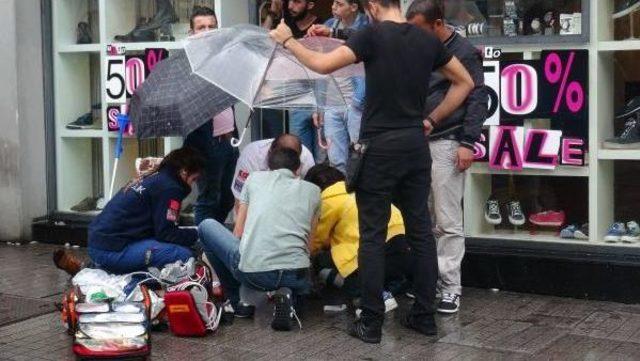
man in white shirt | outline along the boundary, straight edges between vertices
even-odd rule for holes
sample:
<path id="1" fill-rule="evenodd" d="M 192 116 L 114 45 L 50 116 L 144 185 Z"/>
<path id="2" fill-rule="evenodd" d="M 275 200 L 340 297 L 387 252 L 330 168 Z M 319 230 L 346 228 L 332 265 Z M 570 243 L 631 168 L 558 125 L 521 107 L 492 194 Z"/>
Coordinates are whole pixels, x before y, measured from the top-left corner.
<path id="1" fill-rule="evenodd" d="M 315 165 L 314 159 L 309 149 L 302 145 L 298 137 L 290 134 L 282 134 L 276 138 L 257 141 L 248 144 L 242 151 L 236 165 L 234 176 L 231 186 L 231 190 L 235 198 L 235 210 L 237 210 L 241 193 L 246 181 L 251 173 L 257 171 L 265 171 L 269 169 L 267 159 L 270 152 L 275 149 L 286 148 L 296 151 L 300 156 L 300 164 L 301 162 L 300 175 L 303 179 L 308 170 Z"/>

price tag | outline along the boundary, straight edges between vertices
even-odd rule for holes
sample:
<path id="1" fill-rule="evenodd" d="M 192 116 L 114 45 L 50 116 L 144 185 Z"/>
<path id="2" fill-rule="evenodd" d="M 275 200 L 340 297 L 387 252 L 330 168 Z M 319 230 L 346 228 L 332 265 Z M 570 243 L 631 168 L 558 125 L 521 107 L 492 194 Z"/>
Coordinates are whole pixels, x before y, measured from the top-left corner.
<path id="1" fill-rule="evenodd" d="M 106 79 L 105 83 L 106 99 L 107 103 L 121 104 L 126 103 L 126 84 L 125 79 L 126 75 L 125 56 L 121 55 L 117 56 L 106 56 Z"/>

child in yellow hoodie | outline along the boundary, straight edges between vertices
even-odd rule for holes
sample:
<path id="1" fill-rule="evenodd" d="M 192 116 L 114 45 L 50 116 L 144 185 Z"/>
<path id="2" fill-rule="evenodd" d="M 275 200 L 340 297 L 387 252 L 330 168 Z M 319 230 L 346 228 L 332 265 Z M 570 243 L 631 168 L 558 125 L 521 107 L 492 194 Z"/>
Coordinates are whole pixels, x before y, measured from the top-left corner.
<path id="1" fill-rule="evenodd" d="M 321 188 L 321 213 L 317 228 L 310 244 L 310 251 L 316 270 L 321 281 L 344 290 L 347 295 L 352 298 L 359 298 L 359 282 L 357 278 L 359 241 L 360 237 L 358 217 L 358 211 L 354 194 L 347 193 L 343 174 L 335 168 L 323 164 L 312 167 L 308 172 L 305 179 Z M 401 213 L 396 207 L 392 206 L 387 235 L 385 276 L 386 284 L 402 282 L 409 269 L 409 247 L 404 238 L 405 229 Z M 390 293 L 385 292 L 384 296 L 388 311 L 398 306 Z"/>

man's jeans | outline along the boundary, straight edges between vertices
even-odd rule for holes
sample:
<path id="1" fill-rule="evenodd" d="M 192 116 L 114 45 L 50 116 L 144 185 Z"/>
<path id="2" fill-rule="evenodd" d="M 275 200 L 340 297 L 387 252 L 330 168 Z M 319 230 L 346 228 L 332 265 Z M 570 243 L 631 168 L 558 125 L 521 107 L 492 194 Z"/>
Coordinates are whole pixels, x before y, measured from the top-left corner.
<path id="1" fill-rule="evenodd" d="M 299 137 L 302 144 L 310 150 L 314 155 L 314 159 L 317 155 L 315 151 L 317 142 L 315 128 L 313 124 L 312 117 L 313 112 L 302 110 L 289 111 L 289 131 L 290 133 Z"/>
<path id="2" fill-rule="evenodd" d="M 179 260 L 186 262 L 189 258 L 194 257 L 193 252 L 189 248 L 170 243 L 162 242 L 153 239 L 149 239 L 129 244 L 120 252 L 108 251 L 92 248 L 88 248 L 88 254 L 97 267 L 114 274 L 125 274 L 138 271 L 144 271 L 150 267 L 155 267 L 161 269 L 164 265 L 175 262 Z"/>
<path id="3" fill-rule="evenodd" d="M 407 239 L 410 246 L 413 265 L 413 281 L 416 299 L 410 313 L 417 318 L 433 314 L 438 273 L 436 244 L 432 232 L 427 202 L 429 193 L 431 160 L 427 141 L 420 127 L 403 130 L 389 131 L 374 138 L 371 142 L 363 162 L 356 192 L 361 237 L 358 257 L 362 296 L 362 318 L 366 323 L 381 325 L 383 321 L 385 308 L 382 296 L 385 273 L 385 242 L 392 201 L 400 210 L 404 219 Z"/>
<path id="4" fill-rule="evenodd" d="M 219 137 L 213 138 L 212 121 L 208 122 L 187 136 L 184 145 L 197 149 L 205 159 L 205 167 L 203 173 L 197 183 L 198 187 L 198 197 L 194 208 L 196 225 L 208 218 L 212 218 L 221 222 L 225 221 L 234 204 L 234 197 L 231 191 L 231 186 L 239 153 L 238 149 L 231 146 L 230 140 Z"/>
<path id="5" fill-rule="evenodd" d="M 238 269 L 240 258 L 239 246 L 240 242 L 225 226 L 214 220 L 208 218 L 199 225 L 200 240 L 207 256 L 213 267 L 221 283 L 226 296 L 234 306 L 239 300 L 239 289 L 241 284 L 260 291 L 274 291 L 281 287 L 289 287 L 295 296 L 307 294 L 310 288 L 308 274 L 308 270 L 304 269 L 294 270 L 280 270 L 245 273 Z"/>
<path id="6" fill-rule="evenodd" d="M 328 155 L 330 164 L 342 172 L 346 174 L 346 164 L 349 153 L 349 145 L 354 142 L 358 141 L 359 137 L 362 113 L 361 111 L 352 106 L 346 113 L 335 110 L 330 110 L 324 113 L 324 129 L 325 135 L 329 144 Z"/>
<path id="7" fill-rule="evenodd" d="M 457 170 L 456 163 L 457 153 L 459 142 L 452 140 L 433 140 L 429 144 L 433 162 L 431 172 L 432 181 L 431 186 L 430 208 L 432 209 L 432 218 L 434 226 L 434 233 L 437 239 L 437 243 L 439 274 L 439 289 L 443 293 L 461 294 L 461 263 L 465 253 L 465 243 L 463 223 L 463 209 L 461 204 L 464 192 L 465 173 Z"/>

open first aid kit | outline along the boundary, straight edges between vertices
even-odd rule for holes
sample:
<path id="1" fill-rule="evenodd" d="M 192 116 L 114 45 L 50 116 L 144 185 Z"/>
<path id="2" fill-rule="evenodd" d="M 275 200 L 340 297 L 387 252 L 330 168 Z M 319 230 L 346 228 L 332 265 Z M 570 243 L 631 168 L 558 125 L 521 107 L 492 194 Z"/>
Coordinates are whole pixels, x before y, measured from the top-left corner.
<path id="1" fill-rule="evenodd" d="M 147 272 L 137 272 L 125 275 L 112 275 L 98 269 L 82 269 L 72 280 L 73 287 L 64 294 L 61 310 L 63 322 L 73 339 L 73 351 L 79 359 L 104 359 L 143 358 L 150 354 L 151 346 L 150 330 L 152 325 L 168 323 L 170 331 L 176 336 L 185 337 L 201 337 L 218 328 L 223 313 L 224 299 L 220 285 L 214 278 L 212 271 L 207 265 L 192 258 L 186 262 L 179 261 L 165 266 L 161 269 L 150 268 Z"/>
<path id="2" fill-rule="evenodd" d="M 151 352 L 150 322 L 151 302 L 150 291 L 144 286 L 140 286 L 140 292 L 143 299 L 139 302 L 121 302 L 105 300 L 99 303 L 89 302 L 78 286 L 74 287 L 63 295 L 61 316 L 69 334 L 73 336 L 73 351 L 78 359 L 99 359 L 146 358 Z"/>

